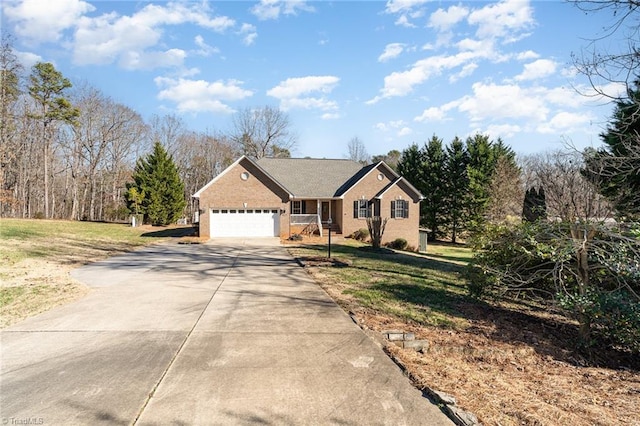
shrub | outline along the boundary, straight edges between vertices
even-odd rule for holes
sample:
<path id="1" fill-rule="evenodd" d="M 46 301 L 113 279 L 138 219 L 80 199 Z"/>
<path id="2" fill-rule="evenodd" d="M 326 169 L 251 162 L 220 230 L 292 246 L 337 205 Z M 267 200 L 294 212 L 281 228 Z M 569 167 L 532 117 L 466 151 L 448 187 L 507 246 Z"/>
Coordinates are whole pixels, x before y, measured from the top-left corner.
<path id="1" fill-rule="evenodd" d="M 364 242 L 368 239 L 370 234 L 369 233 L 368 229 L 364 228 L 361 228 L 351 234 L 351 238 L 355 239 L 355 240 Z"/>
<path id="2" fill-rule="evenodd" d="M 33 218 L 36 219 L 41 220 L 39 219 L 44 219 L 44 213 L 40 211 L 39 211 L 34 214 Z"/>
<path id="3" fill-rule="evenodd" d="M 564 294 L 558 295 L 559 305 L 567 311 L 580 313 L 586 317 L 590 324 L 594 335 L 610 342 L 615 346 L 630 350 L 635 353 L 640 353 L 640 303 L 636 302 L 630 294 L 622 289 L 611 292 L 604 292 L 592 290 L 583 296 L 575 294 Z M 592 345 L 592 341 L 583 343 Z"/>
<path id="4" fill-rule="evenodd" d="M 303 239 L 302 235 L 298 234 L 292 234 L 289 238 L 290 241 L 302 241 Z"/>
<path id="5" fill-rule="evenodd" d="M 402 238 L 397 238 L 386 245 L 390 248 L 398 250 L 405 250 L 407 247 L 408 243 L 406 239 Z"/>

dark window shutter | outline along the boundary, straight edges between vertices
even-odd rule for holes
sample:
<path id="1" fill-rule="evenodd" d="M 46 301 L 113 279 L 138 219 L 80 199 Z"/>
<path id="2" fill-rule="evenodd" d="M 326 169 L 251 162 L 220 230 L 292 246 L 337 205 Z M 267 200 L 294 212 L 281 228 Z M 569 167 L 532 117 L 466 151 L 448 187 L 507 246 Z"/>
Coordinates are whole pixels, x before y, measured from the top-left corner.
<path id="1" fill-rule="evenodd" d="M 391 201 L 391 218 L 395 218 L 396 217 L 395 213 L 395 209 L 396 203 L 395 201 Z"/>
<path id="2" fill-rule="evenodd" d="M 301 201 L 301 214 L 306 214 L 306 201 Z"/>
<path id="3" fill-rule="evenodd" d="M 354 200 L 354 208 L 353 217 L 357 219 L 359 216 L 358 217 L 359 207 L 359 203 L 357 199 L 355 202 Z"/>
<path id="4" fill-rule="evenodd" d="M 404 214 L 404 218 L 409 218 L 409 203 L 408 201 L 404 201 L 404 207 L 403 212 Z"/>

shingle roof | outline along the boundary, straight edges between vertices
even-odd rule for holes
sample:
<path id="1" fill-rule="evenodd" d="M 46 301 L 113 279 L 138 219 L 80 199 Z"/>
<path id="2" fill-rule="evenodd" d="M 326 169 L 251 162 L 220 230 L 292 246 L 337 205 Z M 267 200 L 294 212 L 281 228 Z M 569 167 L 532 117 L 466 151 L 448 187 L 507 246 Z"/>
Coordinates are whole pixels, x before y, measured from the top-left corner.
<path id="1" fill-rule="evenodd" d="M 329 198 L 340 195 L 339 191 L 343 190 L 348 182 L 356 182 L 351 180 L 360 172 L 368 167 L 363 168 L 361 164 L 350 160 L 336 159 L 279 158 L 265 158 L 256 161 L 259 166 L 297 198 Z"/>

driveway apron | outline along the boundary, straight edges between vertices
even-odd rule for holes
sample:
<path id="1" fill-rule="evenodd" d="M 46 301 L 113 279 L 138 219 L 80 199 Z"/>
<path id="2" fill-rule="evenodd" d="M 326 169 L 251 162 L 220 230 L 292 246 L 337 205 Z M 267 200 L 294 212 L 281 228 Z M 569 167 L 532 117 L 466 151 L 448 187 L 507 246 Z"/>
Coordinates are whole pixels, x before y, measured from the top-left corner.
<path id="1" fill-rule="evenodd" d="M 275 240 L 242 241 L 217 239 L 206 245 L 159 245 L 76 269 L 72 276 L 94 288 L 87 297 L 19 323 L 0 332 L 0 421 L 6 424 L 82 424 L 286 424 L 408 424 L 444 425 L 452 423 L 414 388 L 397 367 L 308 276 Z"/>

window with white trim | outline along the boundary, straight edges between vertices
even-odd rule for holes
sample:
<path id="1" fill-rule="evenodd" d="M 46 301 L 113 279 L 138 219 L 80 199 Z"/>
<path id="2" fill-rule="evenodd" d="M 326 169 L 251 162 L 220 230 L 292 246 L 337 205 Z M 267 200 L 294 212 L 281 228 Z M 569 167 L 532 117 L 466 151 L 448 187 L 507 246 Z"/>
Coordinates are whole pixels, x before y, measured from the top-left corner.
<path id="1" fill-rule="evenodd" d="M 371 211 L 369 201 L 365 199 L 361 199 L 354 201 L 354 218 L 364 218 L 371 217 Z"/>
<path id="2" fill-rule="evenodd" d="M 409 218 L 408 212 L 409 208 L 409 204 L 407 200 L 397 200 L 391 202 L 391 208 L 392 218 Z"/>
<path id="3" fill-rule="evenodd" d="M 292 214 L 302 214 L 302 201 L 292 201 Z"/>

